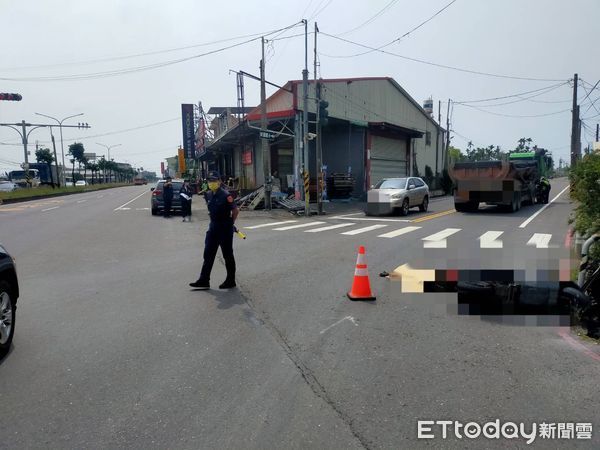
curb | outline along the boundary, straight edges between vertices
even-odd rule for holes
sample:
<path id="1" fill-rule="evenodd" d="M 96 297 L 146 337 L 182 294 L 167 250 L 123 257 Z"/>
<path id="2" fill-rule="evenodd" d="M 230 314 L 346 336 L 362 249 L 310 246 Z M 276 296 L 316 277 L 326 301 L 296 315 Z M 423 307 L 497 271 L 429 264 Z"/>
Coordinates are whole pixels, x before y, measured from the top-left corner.
<path id="1" fill-rule="evenodd" d="M 128 185 L 119 186 L 109 187 L 97 189 L 92 189 L 70 192 L 63 192 L 52 194 L 47 194 L 28 197 L 17 198 L 11 199 L 0 199 L 0 205 L 5 204 L 9 204 L 18 203 L 36 200 L 73 195 L 85 193 L 96 192 L 116 188 L 130 186 Z"/>

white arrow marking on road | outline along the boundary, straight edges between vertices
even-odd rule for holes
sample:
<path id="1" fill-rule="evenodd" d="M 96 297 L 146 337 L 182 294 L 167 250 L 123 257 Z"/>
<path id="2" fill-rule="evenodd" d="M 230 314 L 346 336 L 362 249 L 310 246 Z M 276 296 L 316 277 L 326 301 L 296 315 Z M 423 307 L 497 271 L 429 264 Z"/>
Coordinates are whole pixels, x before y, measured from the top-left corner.
<path id="1" fill-rule="evenodd" d="M 139 195 L 114 210 L 115 211 L 122 209 L 131 209 L 129 208 L 123 208 L 126 206 L 147 193 L 146 190 Z"/>
<path id="2" fill-rule="evenodd" d="M 295 223 L 298 221 L 292 220 L 288 221 L 278 222 L 264 224 L 247 227 L 244 227 L 244 229 L 254 229 L 272 226 L 281 225 L 291 223 Z"/>
<path id="3" fill-rule="evenodd" d="M 342 319 L 329 326 L 321 331 L 320 330 L 320 334 L 322 334 L 324 333 L 335 326 L 336 326 L 343 322 L 347 320 L 352 322 L 355 326 L 358 326 L 358 324 L 353 316 L 347 316 Z"/>
<path id="4" fill-rule="evenodd" d="M 569 190 L 569 186 L 567 186 L 556 196 L 547 204 L 535 213 L 525 221 L 518 227 L 523 228 L 524 228 L 534 219 L 540 214 L 562 195 L 568 188 Z"/>
<path id="5" fill-rule="evenodd" d="M 551 234 L 547 234 L 535 233 L 532 237 L 528 242 L 527 245 L 530 246 L 534 246 L 537 248 L 549 248 L 549 240 L 550 242 L 552 236 Z"/>
<path id="6" fill-rule="evenodd" d="M 341 233 L 339 234 L 351 236 L 363 233 L 377 229 L 385 227 L 388 225 L 384 225 L 380 224 L 378 225 L 374 225 L 349 231 L 347 232 Z"/>
<path id="7" fill-rule="evenodd" d="M 56 207 L 46 208 L 48 209 L 43 209 L 42 212 L 44 212 L 60 208 L 59 206 L 54 206 Z"/>
<path id="8" fill-rule="evenodd" d="M 478 238 L 480 242 L 480 248 L 503 248 L 503 242 L 496 240 L 505 232 L 501 231 L 488 231 Z"/>
<path id="9" fill-rule="evenodd" d="M 342 223 L 344 224 L 340 224 L 329 226 L 324 227 L 308 230 L 306 230 L 303 232 L 314 233 L 331 230 L 345 227 L 355 225 L 355 223 Z"/>
<path id="10" fill-rule="evenodd" d="M 378 237 L 385 238 L 393 238 L 419 229 L 422 227 L 413 226 L 409 226 L 407 227 L 401 228 L 378 236 Z"/>
<path id="11" fill-rule="evenodd" d="M 448 228 L 432 235 L 426 237 L 422 239 L 424 242 L 424 248 L 447 248 L 447 238 L 453 234 L 458 233 L 462 229 Z"/>
<path id="12" fill-rule="evenodd" d="M 315 222 L 304 223 L 302 224 L 285 227 L 277 228 L 274 229 L 274 231 L 283 231 L 300 228 L 308 227 L 316 225 L 320 225 L 325 223 L 327 222 L 317 221 Z"/>

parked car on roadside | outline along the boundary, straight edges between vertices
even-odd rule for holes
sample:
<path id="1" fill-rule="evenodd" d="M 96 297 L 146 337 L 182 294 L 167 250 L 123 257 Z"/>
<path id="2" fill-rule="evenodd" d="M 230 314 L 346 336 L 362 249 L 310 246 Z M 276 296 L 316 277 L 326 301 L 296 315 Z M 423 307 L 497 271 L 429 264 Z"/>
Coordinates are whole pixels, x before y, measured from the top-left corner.
<path id="1" fill-rule="evenodd" d="M 19 288 L 16 270 L 16 265 L 14 260 L 3 246 L 0 243 L 0 359 L 8 353 L 14 335 L 15 325 L 15 317 L 17 302 L 19 295 Z"/>
<path id="2" fill-rule="evenodd" d="M 79 180 L 75 182 L 75 186 L 87 186 L 87 182 L 84 180 Z"/>
<path id="3" fill-rule="evenodd" d="M 163 191 L 163 187 L 165 180 L 161 178 L 154 187 L 151 188 L 152 193 L 151 200 L 151 212 L 153 216 L 163 212 L 164 208 Z M 179 195 L 180 190 L 183 185 L 183 180 L 179 179 L 172 180 L 173 187 L 172 212 L 181 212 L 182 208 L 181 199 Z"/>
<path id="4" fill-rule="evenodd" d="M 398 211 L 403 215 L 407 215 L 412 207 L 419 207 L 420 211 L 427 211 L 429 200 L 429 189 L 427 185 L 421 178 L 415 177 L 405 177 L 403 178 L 387 178 L 382 180 L 367 193 L 367 215 L 373 215 L 390 214 Z"/>
<path id="5" fill-rule="evenodd" d="M 10 192 L 14 191 L 18 189 L 18 186 L 14 183 L 10 181 L 6 181 L 2 180 L 0 182 L 0 192 Z"/>

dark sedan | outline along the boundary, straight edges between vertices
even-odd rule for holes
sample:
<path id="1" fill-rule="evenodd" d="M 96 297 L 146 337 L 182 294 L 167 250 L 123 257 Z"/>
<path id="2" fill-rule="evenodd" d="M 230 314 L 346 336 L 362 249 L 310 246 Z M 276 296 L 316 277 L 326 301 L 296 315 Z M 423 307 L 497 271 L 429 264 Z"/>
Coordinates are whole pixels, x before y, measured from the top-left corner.
<path id="1" fill-rule="evenodd" d="M 4 357 L 9 351 L 14 334 L 15 324 L 15 317 L 17 302 L 19 295 L 19 288 L 16 271 L 16 265 L 14 260 L 2 245 L 0 245 L 0 358 Z"/>
<path id="2" fill-rule="evenodd" d="M 159 180 L 155 187 L 151 188 L 152 192 L 151 203 L 151 211 L 152 215 L 157 215 L 164 212 L 163 186 L 166 180 Z M 179 194 L 180 190 L 183 185 L 183 180 L 172 180 L 173 190 L 173 196 L 171 208 L 172 212 L 181 212 L 182 208 L 181 201 Z"/>

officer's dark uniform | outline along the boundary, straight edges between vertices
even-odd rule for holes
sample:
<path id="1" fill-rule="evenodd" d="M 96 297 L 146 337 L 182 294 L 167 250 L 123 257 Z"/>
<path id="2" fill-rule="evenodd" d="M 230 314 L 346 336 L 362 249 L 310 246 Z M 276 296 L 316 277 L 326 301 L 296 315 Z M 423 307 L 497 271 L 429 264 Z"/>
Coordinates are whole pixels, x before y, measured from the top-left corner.
<path id="1" fill-rule="evenodd" d="M 164 217 L 170 217 L 171 215 L 172 204 L 173 194 L 173 187 L 171 182 L 172 181 L 168 179 L 163 186 L 163 195 L 164 209 L 163 213 Z"/>
<path id="2" fill-rule="evenodd" d="M 207 204 L 210 216 L 210 224 L 205 238 L 204 261 L 199 279 L 194 283 L 190 283 L 191 287 L 204 288 L 208 288 L 212 269 L 218 248 L 220 247 L 224 258 L 227 272 L 227 278 L 220 287 L 235 287 L 235 277 L 236 267 L 233 250 L 234 221 L 232 217 L 232 213 L 237 207 L 232 197 L 228 191 L 221 187 L 215 192 L 209 191 L 206 195 Z"/>

